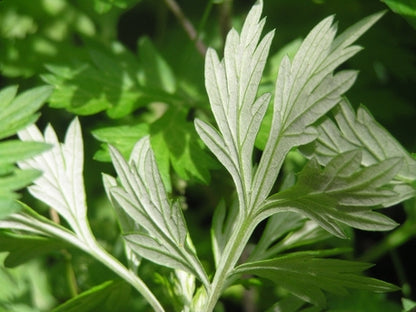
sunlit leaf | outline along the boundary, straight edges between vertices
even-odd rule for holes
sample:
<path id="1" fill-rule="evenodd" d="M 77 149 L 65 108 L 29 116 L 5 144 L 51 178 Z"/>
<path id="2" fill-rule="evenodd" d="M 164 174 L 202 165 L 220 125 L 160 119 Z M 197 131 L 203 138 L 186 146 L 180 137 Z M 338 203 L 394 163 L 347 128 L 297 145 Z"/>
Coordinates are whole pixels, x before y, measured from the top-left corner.
<path id="1" fill-rule="evenodd" d="M 179 175 L 179 177 L 187 181 L 193 179 L 205 183 L 210 182 L 210 174 L 209 170 L 215 167 L 215 163 L 202 147 L 199 141 L 191 122 L 187 120 L 186 111 L 173 108 L 165 112 L 165 114 L 154 123 L 150 127 L 152 149 L 153 149 L 159 166 L 163 181 L 169 190 L 170 187 L 170 167 Z"/>
<path id="2" fill-rule="evenodd" d="M 35 185 L 29 187 L 30 193 L 35 197 L 41 200 L 53 208 L 68 221 L 75 232 L 82 233 L 85 229 L 86 211 L 86 201 L 84 188 L 83 171 L 83 141 L 81 133 L 81 127 L 77 118 L 70 125 L 67 131 L 64 143 L 60 143 L 54 130 L 51 125 L 48 125 L 43 136 L 36 126 L 32 125 L 19 132 L 19 137 L 24 141 L 35 141 L 44 142 L 52 145 L 53 149 L 31 159 L 19 162 L 19 166 L 24 169 L 28 168 L 35 169 L 42 171 L 43 175 L 35 181 Z"/>
<path id="3" fill-rule="evenodd" d="M 111 161 L 108 149 L 108 144 L 109 144 L 117 148 L 125 158 L 128 158 L 136 142 L 143 137 L 149 133 L 149 129 L 148 124 L 142 123 L 141 124 L 131 125 L 114 126 L 99 128 L 92 131 L 93 136 L 98 140 L 107 144 L 102 144 L 100 150 L 95 153 L 94 159 L 102 161 Z"/>
<path id="4" fill-rule="evenodd" d="M 286 56 L 281 63 L 275 89 L 272 123 L 268 140 L 254 178 L 254 191 L 257 195 L 255 201 L 257 203 L 265 199 L 269 193 L 274 183 L 286 155 L 292 147 L 303 145 L 312 141 L 316 138 L 317 134 L 315 130 L 311 125 L 323 116 L 341 100 L 341 96 L 351 87 L 355 80 L 357 73 L 349 70 L 332 73 L 336 68 L 359 51 L 360 47 L 351 45 L 356 39 L 380 18 L 382 14 L 378 13 L 371 16 L 351 27 L 335 38 L 336 26 L 333 22 L 333 17 L 329 17 L 320 22 L 307 36 L 298 50 L 292 62 Z"/>
<path id="5" fill-rule="evenodd" d="M 41 174 L 39 170 L 20 170 L 15 166 L 15 162 L 29 158 L 50 148 L 48 144 L 37 142 L 23 142 L 16 140 L 0 141 L 0 219 L 1 219 L 20 209 L 20 205 L 14 202 L 19 196 L 14 192 L 28 185 Z M 18 95 L 17 94 L 17 86 L 11 86 L 0 90 L 0 139 L 8 137 L 37 120 L 38 116 L 37 110 L 41 107 L 52 92 L 52 88 L 44 86 L 28 90 Z"/>

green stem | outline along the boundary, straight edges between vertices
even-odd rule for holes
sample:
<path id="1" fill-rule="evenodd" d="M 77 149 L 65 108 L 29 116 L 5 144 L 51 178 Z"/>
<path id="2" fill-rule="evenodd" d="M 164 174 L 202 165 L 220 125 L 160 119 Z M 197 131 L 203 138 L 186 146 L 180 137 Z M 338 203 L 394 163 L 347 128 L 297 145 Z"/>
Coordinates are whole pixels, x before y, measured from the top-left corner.
<path id="1" fill-rule="evenodd" d="M 249 216 L 243 222 L 239 222 L 236 229 L 233 232 L 225 248 L 212 282 L 209 289 L 207 302 L 205 306 L 205 312 L 209 312 L 213 310 L 220 297 L 225 286 L 228 278 L 231 272 L 234 268 L 242 253 L 254 229 L 254 224 Z"/>
<path id="2" fill-rule="evenodd" d="M 92 256 L 133 286 L 147 301 L 156 312 L 164 312 L 165 310 L 146 284 L 133 272 L 127 268 L 115 258 L 106 251 L 97 243 L 95 238 L 87 225 L 83 226 L 82 240 L 74 233 L 63 227 L 54 223 L 32 211 L 30 214 L 17 214 L 12 216 L 11 220 L 26 226 L 35 231 L 35 233 L 39 232 L 51 237 L 59 238 L 84 251 Z"/>
<path id="3" fill-rule="evenodd" d="M 78 287 L 74 270 L 72 264 L 71 259 L 72 261 L 72 255 L 68 252 L 69 251 L 65 249 L 61 251 L 63 255 L 65 260 L 66 274 L 69 288 L 71 296 L 74 297 L 78 295 Z"/>
<path id="4" fill-rule="evenodd" d="M 205 55 L 207 48 L 202 41 L 198 38 L 198 34 L 196 30 L 190 20 L 186 17 L 178 3 L 174 0 L 163 0 L 178 20 L 181 25 L 191 40 L 194 41 L 196 47 L 199 53 L 203 56 L 205 56 Z"/>
<path id="5" fill-rule="evenodd" d="M 157 299 L 147 286 L 133 271 L 129 270 L 115 258 L 104 250 L 101 246 L 96 245 L 94 250 L 89 251 L 91 255 L 104 264 L 110 269 L 122 278 L 133 286 L 147 301 L 152 307 L 154 311 L 161 312 L 165 311 Z"/>

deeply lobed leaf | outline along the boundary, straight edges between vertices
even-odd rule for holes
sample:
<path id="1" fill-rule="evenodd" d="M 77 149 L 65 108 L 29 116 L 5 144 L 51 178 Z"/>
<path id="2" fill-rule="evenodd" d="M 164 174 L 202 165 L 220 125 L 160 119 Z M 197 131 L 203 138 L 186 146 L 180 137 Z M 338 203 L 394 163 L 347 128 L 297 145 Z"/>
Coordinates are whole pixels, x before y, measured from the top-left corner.
<path id="1" fill-rule="evenodd" d="M 416 179 L 416 162 L 396 139 L 374 119 L 364 106 L 360 107 L 355 114 L 351 104 L 346 100 L 344 100 L 333 110 L 335 122 L 328 118 L 322 121 L 317 128 L 319 135 L 318 139 L 312 144 L 302 149 L 308 157 L 314 156 L 318 160 L 320 164 L 325 165 L 334 157 L 340 153 L 358 149 L 362 150 L 362 157 L 361 161 L 362 165 L 367 166 L 371 165 L 389 158 L 398 157 L 403 158 L 403 164 L 396 178 L 396 182 L 405 181 L 411 181 Z"/>
<path id="2" fill-rule="evenodd" d="M 124 236 L 129 246 L 137 255 L 151 260 L 159 264 L 169 267 L 184 270 L 197 276 L 204 284 L 208 283 L 205 273 L 193 249 L 188 241 L 188 233 L 183 215 L 180 206 L 169 201 L 150 146 L 149 138 L 145 137 L 137 142 L 130 157 L 129 164 L 115 148 L 110 147 L 111 157 L 121 183 L 117 186 L 110 186 L 108 190 L 112 202 L 122 208 L 138 226 L 139 230 L 125 233 Z"/>
<path id="3" fill-rule="evenodd" d="M 248 14 L 240 35 L 235 30 L 231 30 L 227 37 L 225 45 L 224 58 L 220 61 L 214 49 L 208 49 L 205 62 L 205 83 L 211 107 L 219 132 L 212 126 L 199 120 L 195 122 L 196 129 L 204 142 L 230 173 L 236 185 L 239 194 L 247 194 L 250 188 L 253 173 L 252 162 L 252 155 L 255 139 L 259 130 L 261 122 L 266 111 L 270 100 L 270 95 L 264 94 L 256 99 L 258 88 L 274 32 L 270 32 L 260 41 L 261 34 L 265 20 L 260 20 L 262 8 L 262 3 L 257 3 Z M 240 205 L 244 212 L 246 203 L 240 197 Z"/>
<path id="4" fill-rule="evenodd" d="M 261 203 L 268 195 L 276 179 L 281 166 L 286 155 L 291 148 L 309 143 L 317 138 L 317 133 L 311 125 L 341 101 L 341 96 L 349 89 L 356 79 L 356 71 L 341 71 L 335 74 L 332 73 L 337 67 L 361 49 L 351 45 L 360 35 L 381 17 L 380 13 L 368 17 L 364 22 L 360 22 L 348 29 L 342 34 L 335 38 L 336 28 L 333 24 L 333 17 L 328 17 L 318 24 L 307 36 L 300 47 L 291 63 L 288 57 L 283 58 L 279 69 L 279 73 L 276 83 L 273 110 L 273 118 L 268 140 L 254 178 L 254 191 L 257 195 L 254 201 L 255 205 Z"/>
<path id="5" fill-rule="evenodd" d="M 327 302 L 323 291 L 341 295 L 347 294 L 347 289 L 350 288 L 379 292 L 394 291 L 399 288 L 391 284 L 361 275 L 361 272 L 371 267 L 371 264 L 357 262 L 337 259 L 328 259 L 316 257 L 313 252 L 298 252 L 268 260 L 246 263 L 239 266 L 235 269 L 235 274 L 253 274 L 271 280 L 277 284 L 303 300 L 314 304 L 323 308 Z"/>
<path id="6" fill-rule="evenodd" d="M 53 146 L 51 150 L 33 158 L 19 162 L 19 166 L 24 169 L 34 169 L 42 171 L 43 175 L 35 181 L 34 185 L 29 187 L 30 193 L 35 197 L 41 200 L 54 209 L 65 218 L 76 233 L 82 235 L 90 230 L 85 228 L 86 224 L 86 201 L 83 176 L 83 143 L 80 124 L 78 119 L 74 119 L 67 131 L 64 143 L 60 143 L 54 130 L 51 126 L 47 126 L 43 135 L 35 125 L 30 126 L 18 133 L 20 139 L 24 141 L 31 141 L 44 142 Z"/>
<path id="7" fill-rule="evenodd" d="M 356 150 L 338 155 L 328 163 L 323 171 L 315 160 L 310 161 L 299 175 L 297 183 L 293 187 L 272 196 L 268 199 L 263 209 L 263 213 L 270 209 L 274 211 L 284 210 L 296 211 L 313 219 L 325 229 L 336 236 L 345 237 L 344 232 L 340 223 L 365 230 L 388 230 L 397 226 L 394 221 L 380 214 L 370 211 L 374 207 L 381 207 L 386 203 L 390 203 L 398 195 L 389 183 L 401 168 L 401 159 L 395 158 L 388 159 L 368 167 L 360 168 L 361 158 L 361 152 Z"/>

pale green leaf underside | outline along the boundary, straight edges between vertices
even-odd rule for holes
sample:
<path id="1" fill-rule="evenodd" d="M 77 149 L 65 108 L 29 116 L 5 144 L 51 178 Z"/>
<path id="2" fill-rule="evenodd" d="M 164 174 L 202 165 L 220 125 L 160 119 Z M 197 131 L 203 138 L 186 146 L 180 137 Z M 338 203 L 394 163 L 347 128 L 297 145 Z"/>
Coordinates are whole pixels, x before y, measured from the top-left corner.
<path id="1" fill-rule="evenodd" d="M 20 139 L 24 141 L 32 141 L 43 142 L 52 145 L 52 149 L 40 155 L 30 159 L 19 162 L 19 166 L 24 169 L 35 169 L 43 172 L 42 176 L 35 181 L 34 185 L 28 188 L 31 194 L 53 208 L 62 216 L 66 219 L 74 231 L 79 234 L 85 231 L 86 207 L 86 202 L 83 175 L 83 142 L 81 132 L 81 127 L 78 119 L 74 119 L 67 130 L 64 143 L 60 143 L 54 130 L 49 124 L 46 128 L 43 135 L 36 126 L 32 125 L 23 130 L 18 133 Z"/>
<path id="2" fill-rule="evenodd" d="M 230 173 L 238 190 L 239 194 L 247 193 L 251 187 L 253 171 L 252 164 L 252 154 L 255 140 L 270 99 L 270 95 L 266 94 L 257 98 L 257 92 L 274 32 L 267 33 L 264 38 L 260 39 L 265 20 L 260 20 L 262 5 L 258 4 L 250 11 L 244 24 L 240 35 L 234 29 L 229 32 L 225 43 L 224 59 L 220 61 L 215 51 L 210 48 L 207 52 L 205 62 L 205 83 L 211 107 L 219 132 L 212 126 L 199 120 L 195 124 L 198 132 L 204 142 Z M 240 205 L 245 205 L 244 201 L 240 201 Z"/>
<path id="3" fill-rule="evenodd" d="M 109 187 L 110 200 L 123 209 L 136 223 L 140 230 L 124 234 L 130 248 L 140 256 L 169 267 L 185 270 L 195 275 L 203 282 L 207 284 L 207 277 L 195 253 L 190 247 L 187 241 L 188 232 L 180 206 L 169 201 L 157 167 L 153 153 L 150 147 L 149 137 L 145 137 L 137 142 L 131 154 L 129 164 L 125 161 L 122 155 L 114 148 L 110 146 L 110 154 L 120 182 L 118 186 Z"/>
<path id="4" fill-rule="evenodd" d="M 312 155 L 316 157 L 320 164 L 324 165 L 335 156 L 341 153 L 355 149 L 361 149 L 363 154 L 362 161 L 362 165 L 367 166 L 372 165 L 383 160 L 394 157 L 399 157 L 403 159 L 403 164 L 396 178 L 408 181 L 416 180 L 416 162 L 394 137 L 379 124 L 375 120 L 373 116 L 363 107 L 358 108 L 356 115 L 351 105 L 345 99 L 334 110 L 334 116 L 336 123 L 327 117 L 318 127 L 319 137 L 313 145 L 302 150 L 308 155 Z"/>
<path id="5" fill-rule="evenodd" d="M 238 266 L 235 270 L 235 274 L 253 274 L 271 280 L 280 286 L 286 289 L 293 294 L 306 301 L 322 307 L 325 306 L 326 302 L 324 291 L 338 295 L 346 295 L 348 288 L 360 289 L 369 291 L 384 292 L 398 290 L 394 285 L 375 279 L 363 276 L 359 273 L 372 266 L 370 264 L 344 260 L 319 258 L 315 256 L 313 252 L 301 252 L 283 256 L 273 259 L 248 263 Z"/>
<path id="6" fill-rule="evenodd" d="M 341 223 L 364 230 L 389 230 L 397 226 L 394 221 L 370 210 L 376 206 L 381 207 L 384 203 L 392 201 L 398 194 L 393 190 L 392 186 L 388 184 L 401 168 L 401 158 L 393 158 L 382 161 L 369 167 L 361 168 L 361 152 L 356 150 L 341 154 L 332 159 L 322 171 L 315 160 L 310 161 L 300 174 L 297 182 L 293 187 L 272 196 L 268 199 L 263 211 L 270 209 L 274 211 L 297 211 L 314 220 L 332 234 L 341 237 L 345 236 Z"/>
<path id="7" fill-rule="evenodd" d="M 303 42 L 291 63 L 288 57 L 283 58 L 280 67 L 275 89 L 272 123 L 268 140 L 254 178 L 253 191 L 257 195 L 254 203 L 260 203 L 266 198 L 274 183 L 287 152 L 293 147 L 302 145 L 313 141 L 317 135 L 316 131 L 309 126 L 323 116 L 341 100 L 341 96 L 349 89 L 356 79 L 356 71 L 341 71 L 335 74 L 332 73 L 337 67 L 358 52 L 361 48 L 357 46 L 350 46 L 354 41 L 382 16 L 379 14 L 374 14 L 349 28 L 337 37 L 335 37 L 336 27 L 333 23 L 333 17 L 328 17 L 318 24 L 308 35 Z"/>

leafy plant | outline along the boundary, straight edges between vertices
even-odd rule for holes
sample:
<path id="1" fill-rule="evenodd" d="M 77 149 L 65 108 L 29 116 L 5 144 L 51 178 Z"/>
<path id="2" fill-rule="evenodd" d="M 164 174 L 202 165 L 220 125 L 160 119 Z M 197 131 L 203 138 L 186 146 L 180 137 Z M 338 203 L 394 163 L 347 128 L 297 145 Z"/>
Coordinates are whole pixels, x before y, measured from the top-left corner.
<path id="1" fill-rule="evenodd" d="M 37 142 L 23 142 L 16 140 L 1 140 L 0 145 L 0 219 L 4 218 L 16 211 L 21 207 L 14 201 L 18 198 L 16 191 L 30 184 L 36 178 L 40 175 L 40 171 L 31 169 L 23 170 L 16 168 L 15 162 L 29 158 L 48 149 L 48 145 Z M 14 135 L 19 130 L 36 121 L 39 115 L 36 112 L 48 97 L 52 91 L 50 87 L 46 86 L 33 89 L 16 96 L 17 90 L 17 86 L 11 86 L 0 91 L 0 140 Z"/>
<path id="2" fill-rule="evenodd" d="M 352 228 L 369 231 L 387 231 L 397 226 L 396 222 L 375 210 L 396 204 L 415 196 L 416 162 L 396 140 L 362 107 L 355 112 L 344 96 L 357 77 L 357 71 L 336 69 L 362 49 L 353 43 L 384 14 L 376 13 L 355 24 L 337 36 L 333 16 L 326 18 L 314 27 L 302 43 L 290 45 L 293 55 L 276 58 L 279 68 L 273 94 L 261 92 L 261 85 L 274 31 L 262 36 L 265 20 L 261 18 L 264 3 L 260 0 L 250 10 L 240 32 L 230 29 L 225 42 L 223 59 L 210 47 L 205 55 L 205 85 L 213 118 L 208 114 L 199 114 L 192 127 L 185 107 L 192 90 L 177 84 L 171 69 L 146 38 L 140 42 L 139 62 L 124 48 L 115 44 L 108 50 L 89 48 L 90 57 L 79 64 L 69 66 L 49 65 L 42 79 L 56 87 L 49 100 L 52 107 L 63 108 L 81 115 L 89 115 L 104 111 L 113 119 L 125 118 L 138 108 L 151 108 L 148 101 L 167 101 L 179 105 L 162 106 L 163 114 L 151 122 L 149 116 L 142 117 L 143 124 L 134 123 L 98 128 L 92 132 L 97 139 L 108 144 L 94 157 L 106 160 L 108 150 L 117 177 L 103 173 L 102 178 L 106 194 L 114 210 L 121 234 L 123 254 L 110 253 L 92 231 L 84 179 L 84 145 L 79 118 L 71 121 L 62 144 L 52 126 L 48 124 L 43 134 L 33 123 L 21 131 L 20 126 L 6 135 L 18 132 L 20 146 L 33 146 L 30 151 L 11 157 L 7 164 L 17 162 L 22 171 L 33 174 L 19 188 L 35 179 L 33 172 L 43 172 L 27 190 L 50 209 L 51 219 L 20 201 L 21 211 L 9 211 L 1 222 L 0 251 L 9 251 L 4 265 L 13 267 L 52 251 L 79 249 L 113 271 L 123 282 L 113 277 L 79 294 L 74 289 L 72 298 L 53 311 L 88 311 L 93 309 L 112 310 L 116 302 L 125 301 L 132 286 L 154 311 L 213 311 L 224 294 L 234 285 L 268 285 L 269 280 L 284 292 L 273 299 L 274 308 L 284 311 L 297 311 L 311 304 L 313 310 L 327 306 L 326 293 L 345 295 L 348 289 L 382 292 L 395 291 L 397 286 L 363 275 L 371 264 L 341 258 L 351 249 L 344 248 L 340 240 L 351 236 Z M 187 213 L 178 197 L 173 196 L 172 182 L 196 180 L 207 183 L 210 177 L 209 169 L 218 166 L 203 148 L 210 151 L 230 175 L 235 193 L 219 203 L 212 217 L 211 231 L 213 264 L 205 256 L 187 223 Z M 94 1 L 98 11 L 110 10 L 112 5 L 124 8 L 130 1 Z M 158 271 L 160 291 L 146 275 L 145 267 Z M 293 157 L 301 158 L 300 172 L 286 170 Z M 10 89 L 4 89 L 0 95 L 1 104 L 11 102 Z M 41 88 L 36 103 L 44 102 L 51 89 Z M 257 230 L 260 234 L 257 243 L 254 239 Z M 34 155 L 50 145 L 41 155 Z M 127 131 L 128 137 L 120 140 Z"/>

